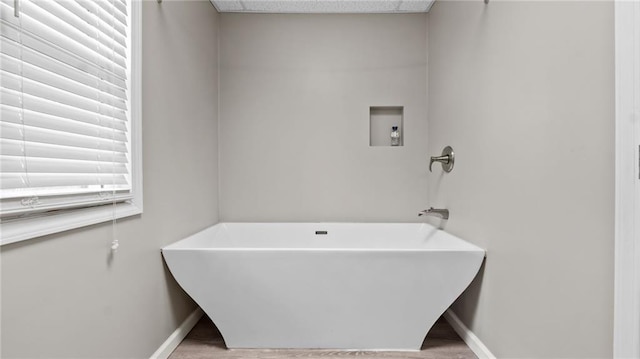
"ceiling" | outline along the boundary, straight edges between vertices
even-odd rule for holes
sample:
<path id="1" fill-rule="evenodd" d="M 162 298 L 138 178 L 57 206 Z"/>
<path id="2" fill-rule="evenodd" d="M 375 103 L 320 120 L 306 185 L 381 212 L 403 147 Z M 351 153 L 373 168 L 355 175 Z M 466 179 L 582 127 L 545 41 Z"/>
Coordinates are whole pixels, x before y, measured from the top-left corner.
<path id="1" fill-rule="evenodd" d="M 219 12 L 273 13 L 407 13 L 428 12 L 432 4 L 436 0 L 210 0 Z"/>

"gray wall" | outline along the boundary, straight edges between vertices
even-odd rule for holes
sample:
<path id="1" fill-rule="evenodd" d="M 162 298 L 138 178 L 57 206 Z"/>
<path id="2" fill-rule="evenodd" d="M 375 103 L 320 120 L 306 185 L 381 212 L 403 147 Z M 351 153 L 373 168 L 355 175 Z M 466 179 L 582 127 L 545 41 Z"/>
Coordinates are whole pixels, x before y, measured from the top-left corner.
<path id="1" fill-rule="evenodd" d="M 222 14 L 220 42 L 220 132 L 220 189 L 221 219 L 225 221 L 415 221 L 417 211 L 425 206 L 427 194 L 426 181 L 426 92 L 427 14 L 401 15 L 296 15 Z M 404 147 L 369 147 L 369 106 L 394 106 L 404 106 Z"/>
<path id="2" fill-rule="evenodd" d="M 465 2 L 438 1 L 429 13 L 429 153 L 437 153 L 446 145 L 452 145 L 457 155 L 455 171 L 444 175 L 438 170 L 429 176 L 430 204 L 449 208 L 452 214 L 445 229 L 487 249 L 488 255 L 482 277 L 455 303 L 454 310 L 461 318 L 499 358 L 603 358 L 612 356 L 614 211 L 614 31 L 612 2 L 509 2 L 491 1 L 487 7 L 481 1 Z"/>
<path id="3" fill-rule="evenodd" d="M 118 222 L 116 229 L 121 245 L 112 262 L 108 261 L 113 227 L 108 223 L 1 247 L 2 313 L 2 357 L 85 358 L 148 358 L 196 306 L 177 286 L 164 266 L 159 248 L 217 222 L 217 44 L 218 14 L 208 1 L 165 1 L 160 6 L 154 1 L 143 1 L 143 70 L 144 214 Z"/>

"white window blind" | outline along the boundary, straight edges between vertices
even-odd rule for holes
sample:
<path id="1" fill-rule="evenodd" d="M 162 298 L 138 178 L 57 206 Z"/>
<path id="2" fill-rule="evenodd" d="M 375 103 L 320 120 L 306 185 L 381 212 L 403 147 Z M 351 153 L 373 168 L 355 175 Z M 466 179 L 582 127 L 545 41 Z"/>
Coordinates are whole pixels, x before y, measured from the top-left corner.
<path id="1" fill-rule="evenodd" d="M 130 129 L 131 121 L 130 101 L 131 51 L 130 3 L 125 0 L 0 0 L 0 163 L 1 169 L 0 188 L 1 214 L 4 219 L 33 213 L 126 201 L 132 197 Z M 20 9 L 16 18 L 15 5 Z"/>

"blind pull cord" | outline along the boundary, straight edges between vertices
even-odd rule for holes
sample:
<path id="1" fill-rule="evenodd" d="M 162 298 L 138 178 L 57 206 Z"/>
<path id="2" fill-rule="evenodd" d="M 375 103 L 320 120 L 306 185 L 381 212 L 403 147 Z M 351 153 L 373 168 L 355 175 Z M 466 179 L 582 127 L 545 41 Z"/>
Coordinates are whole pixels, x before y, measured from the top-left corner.
<path id="1" fill-rule="evenodd" d="M 118 249 L 120 245 L 117 230 L 117 204 L 116 199 L 115 176 L 115 166 L 112 166 L 112 233 L 112 241 L 111 250 L 114 254 Z M 115 122 L 112 122 L 111 134 L 112 138 L 112 156 L 115 157 Z M 111 15 L 113 20 L 115 17 L 115 5 L 112 0 L 112 11 Z M 111 42 L 111 48 L 112 56 L 115 56 L 115 47 L 114 42 Z M 115 112 L 112 112 L 112 120 L 115 121 Z M 107 100 L 108 104 L 110 101 L 110 97 Z M 111 24 L 111 25 L 115 27 L 115 24 Z M 112 68 L 113 71 L 113 65 Z"/>
<path id="2" fill-rule="evenodd" d="M 20 15 L 20 0 L 14 0 L 14 15 L 17 19 Z"/>

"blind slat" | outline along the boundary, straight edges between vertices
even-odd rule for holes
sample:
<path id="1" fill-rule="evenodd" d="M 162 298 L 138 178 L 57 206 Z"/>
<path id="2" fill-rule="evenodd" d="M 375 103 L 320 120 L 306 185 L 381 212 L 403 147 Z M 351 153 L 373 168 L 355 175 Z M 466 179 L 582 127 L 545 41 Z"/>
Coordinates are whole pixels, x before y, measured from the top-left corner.
<path id="1" fill-rule="evenodd" d="M 49 158 L 92 161 L 101 162 L 112 162 L 124 164 L 128 164 L 128 159 L 126 153 L 121 153 L 103 150 L 85 149 L 78 151 L 77 148 L 60 145 L 45 144 L 28 142 L 17 140 L 0 139 L 0 154 L 10 156 L 27 156 L 27 146 L 28 148 L 28 157 L 39 158 Z"/>
<path id="2" fill-rule="evenodd" d="M 0 105 L 0 114 L 4 122 L 20 125 L 24 124 L 29 127 L 34 127 L 93 137 L 103 139 L 114 140 L 120 142 L 127 142 L 128 140 L 126 129 L 120 130 L 106 126 L 98 126 L 60 118 L 53 117 L 38 113 L 27 111 L 21 111 L 15 108 Z"/>
<path id="3" fill-rule="evenodd" d="M 0 125 L 0 131 L 2 131 L 0 135 L 3 139 L 16 140 L 21 140 L 39 143 L 61 145 L 72 147 L 77 147 L 83 149 L 87 148 L 92 149 L 126 153 L 128 149 L 126 143 L 93 137 L 73 134 L 60 131 L 56 131 L 3 122 Z"/>
<path id="4" fill-rule="evenodd" d="M 21 78 L 13 74 L 0 70 L 0 76 L 2 80 L 3 89 L 10 90 L 23 93 L 23 108 L 33 110 L 34 108 L 29 106 L 39 101 L 38 99 L 49 102 L 54 102 L 63 105 L 67 108 L 72 108 L 88 112 L 115 118 L 126 122 L 127 117 L 126 112 L 105 103 L 83 97 L 46 84 L 37 82 L 27 78 Z"/>
<path id="5" fill-rule="evenodd" d="M 117 98 L 126 99 L 127 97 L 126 88 L 115 85 L 108 81 L 104 81 L 100 74 L 94 72 L 82 70 L 82 66 L 78 67 L 63 62 L 55 58 L 22 45 L 4 36 L 0 36 L 0 53 L 5 55 L 22 61 L 24 66 L 33 65 L 31 66 L 46 70 L 82 84 L 92 87 L 98 91 L 109 94 Z"/>
<path id="6" fill-rule="evenodd" d="M 49 115 L 45 113 L 26 110 L 19 107 L 5 104 L 12 102 L 11 96 L 7 97 L 2 96 L 3 92 L 0 91 L 0 110 L 4 119 L 8 122 L 13 122 L 18 123 L 22 120 L 14 120 L 17 116 L 19 119 L 22 115 L 28 121 L 33 117 L 37 118 L 41 117 L 50 122 L 52 127 L 56 123 L 62 121 L 75 121 L 80 129 L 87 125 L 92 126 L 103 127 L 108 129 L 112 129 L 123 132 L 127 132 L 128 128 L 126 122 L 121 121 L 114 119 L 91 117 L 86 117 L 81 120 L 60 117 Z M 19 101 L 20 99 L 16 96 L 12 100 Z"/>
<path id="7" fill-rule="evenodd" d="M 114 0 L 114 5 L 122 14 L 126 16 L 128 13 L 127 4 L 120 0 Z"/>
<path id="8" fill-rule="evenodd" d="M 92 206 L 93 205 L 110 204 L 127 200 L 132 198 L 131 194 L 125 191 L 121 191 L 118 186 L 110 186 L 114 188 L 109 190 L 113 192 L 107 192 L 106 188 L 102 190 L 91 190 L 81 194 L 75 193 L 71 195 L 60 195 L 53 197 L 38 197 L 38 206 L 24 206 L 21 199 L 8 199 L 3 202 L 3 216 L 9 216 L 24 215 L 55 210 Z"/>
<path id="9" fill-rule="evenodd" d="M 88 174 L 93 174 L 98 173 L 105 174 L 126 174 L 127 170 L 126 165 L 115 163 L 107 163 L 101 162 L 73 160 L 44 158 L 35 158 L 29 157 L 0 155 L 0 161 L 2 164 L 2 169 L 3 173 L 23 173 L 26 169 L 29 174 L 48 173 Z"/>
<path id="10" fill-rule="evenodd" d="M 126 81 L 121 77 L 109 72 L 109 70 L 104 68 L 102 63 L 94 63 L 89 58 L 80 56 L 27 32 L 21 33 L 15 26 L 10 23 L 0 20 L 0 35 L 6 39 L 19 44 L 24 47 L 23 56 L 28 56 L 29 52 L 25 49 L 30 49 L 35 52 L 45 55 L 79 70 L 95 76 L 101 81 L 105 81 L 121 89 L 127 89 Z M 0 16 L 4 17 L 6 13 L 2 13 Z M 5 5 L 0 3 L 0 7 Z"/>
<path id="11" fill-rule="evenodd" d="M 21 191 L 21 195 L 45 195 L 49 188 L 58 187 L 69 187 L 64 190 L 68 191 L 72 187 L 79 187 L 86 186 L 86 190 L 91 190 L 95 191 L 104 189 L 107 185 L 126 185 L 127 181 L 126 176 L 121 174 L 115 175 L 107 173 L 85 174 L 67 174 L 35 173 L 27 175 L 14 173 L 2 173 L 1 177 L 2 185 L 2 189 L 24 189 L 25 191 Z M 46 191 L 40 191 L 38 190 L 45 187 Z M 5 194 L 5 198 L 9 198 L 10 194 Z"/>
<path id="12" fill-rule="evenodd" d="M 57 88 L 91 100 L 107 103 L 121 110 L 126 111 L 126 96 L 121 98 L 99 90 L 97 84 L 93 86 L 86 85 L 71 78 L 50 71 L 23 61 L 18 58 L 8 55 L 4 53 L 0 53 L 0 69 L 4 70 L 16 76 L 19 76 Z"/>
<path id="13" fill-rule="evenodd" d="M 23 108 L 34 112 L 38 112 L 58 117 L 67 118 L 82 122 L 110 123 L 119 120 L 104 114 L 99 114 L 95 112 L 88 111 L 38 97 L 31 96 L 27 93 L 23 94 L 3 87 L 0 91 L 0 103 L 17 108 Z"/>

